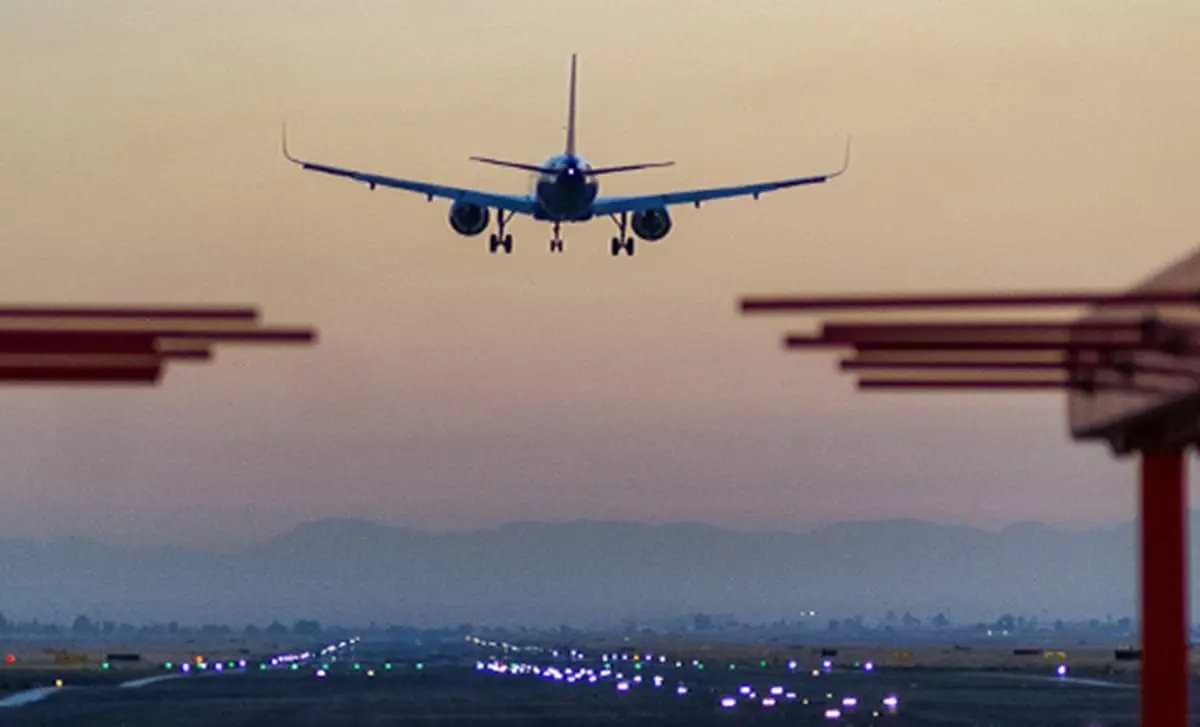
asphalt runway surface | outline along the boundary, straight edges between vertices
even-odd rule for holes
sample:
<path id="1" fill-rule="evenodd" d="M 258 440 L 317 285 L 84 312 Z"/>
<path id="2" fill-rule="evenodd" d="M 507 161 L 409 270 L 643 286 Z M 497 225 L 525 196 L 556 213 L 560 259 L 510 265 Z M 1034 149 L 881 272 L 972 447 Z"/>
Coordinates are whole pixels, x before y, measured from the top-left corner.
<path id="1" fill-rule="evenodd" d="M 317 663 L 294 669 L 195 675 L 129 684 L 144 673 L 127 677 L 122 688 L 115 679 L 53 690 L 41 701 L 0 709 L 0 723 L 10 727 L 49 727 L 84 724 L 130 727 L 189 727 L 193 725 L 318 726 L 442 724 L 485 725 L 690 725 L 773 724 L 1012 727 L 1132 727 L 1138 724 L 1137 682 L 1013 673 L 837 669 L 814 676 L 811 671 L 778 669 L 708 670 L 652 664 L 634 670 L 629 663 L 613 664 L 610 675 L 593 683 L 582 677 L 572 684 L 561 678 L 566 668 L 600 674 L 601 664 L 530 660 L 542 673 L 503 673 L 483 667 L 492 661 L 431 664 L 397 663 L 385 671 L 380 660 L 344 660 L 330 666 L 323 676 L 316 676 Z M 560 673 L 556 680 L 544 672 L 550 666 Z M 737 700 L 733 707 L 721 706 L 728 697 Z"/>

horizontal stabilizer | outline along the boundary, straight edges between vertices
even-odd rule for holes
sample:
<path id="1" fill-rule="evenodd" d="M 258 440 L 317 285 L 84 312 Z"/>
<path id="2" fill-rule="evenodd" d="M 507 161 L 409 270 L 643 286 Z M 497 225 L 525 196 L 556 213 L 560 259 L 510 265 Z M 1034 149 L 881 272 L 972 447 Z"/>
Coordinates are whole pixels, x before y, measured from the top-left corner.
<path id="1" fill-rule="evenodd" d="M 634 171 L 652 168 L 666 167 L 674 165 L 674 161 L 667 161 L 665 162 L 644 163 L 605 167 L 597 168 L 589 170 L 589 174 L 598 175 L 622 172 Z"/>
<path id="2" fill-rule="evenodd" d="M 536 173 L 543 173 L 554 174 L 556 170 L 537 165 L 496 159 L 492 158 L 473 156 L 469 158 L 473 161 L 505 167 L 518 169 Z"/>
<path id="3" fill-rule="evenodd" d="M 497 159 L 486 157 L 471 156 L 470 160 L 488 164 L 527 171 L 535 173 L 556 174 L 559 170 L 538 165 Z M 664 162 L 642 163 L 589 169 L 585 171 L 589 175 L 599 175 L 671 166 L 675 164 L 672 160 Z"/>

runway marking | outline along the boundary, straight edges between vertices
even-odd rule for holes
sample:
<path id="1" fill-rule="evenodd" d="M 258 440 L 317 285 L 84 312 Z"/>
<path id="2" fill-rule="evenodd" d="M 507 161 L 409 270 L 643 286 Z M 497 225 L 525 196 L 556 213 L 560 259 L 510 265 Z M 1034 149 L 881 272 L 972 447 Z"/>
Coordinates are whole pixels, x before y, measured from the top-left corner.
<path id="1" fill-rule="evenodd" d="M 120 688 L 139 688 L 163 681 L 181 678 L 182 675 L 173 675 L 161 675 L 133 680 L 122 683 L 117 686 Z"/>
<path id="2" fill-rule="evenodd" d="M 55 687 L 41 687 L 16 693 L 0 700 L 0 708 L 9 708 L 22 706 L 40 701 L 48 697 L 60 689 Z"/>
<path id="3" fill-rule="evenodd" d="M 1138 684 L 1066 676 L 1065 677 L 997 672 L 966 672 L 967 675 L 990 678 L 1016 680 L 1016 679 L 1031 680 L 1041 682 L 1060 682 L 1080 686 L 1088 686 L 1121 689 L 1138 689 Z"/>

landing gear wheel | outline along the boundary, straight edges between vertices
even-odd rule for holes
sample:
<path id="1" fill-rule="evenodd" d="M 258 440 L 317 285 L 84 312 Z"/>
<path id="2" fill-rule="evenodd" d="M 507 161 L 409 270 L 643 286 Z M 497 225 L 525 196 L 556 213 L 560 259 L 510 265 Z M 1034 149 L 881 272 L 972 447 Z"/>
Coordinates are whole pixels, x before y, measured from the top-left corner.
<path id="1" fill-rule="evenodd" d="M 618 257 L 623 250 L 631 257 L 634 253 L 634 239 L 631 237 L 622 242 L 622 238 L 618 237 L 611 238 L 611 254 Z"/>
<path id="2" fill-rule="evenodd" d="M 609 215 L 617 226 L 619 231 L 619 235 L 611 239 L 611 255 L 618 256 L 623 249 L 629 257 L 634 254 L 634 237 L 626 237 L 629 219 L 627 212 L 622 212 L 618 215 L 614 214 Z"/>
<path id="3" fill-rule="evenodd" d="M 506 215 L 505 210 L 497 209 L 497 219 L 498 229 L 497 233 L 491 234 L 489 238 L 489 251 L 494 255 L 499 249 L 503 248 L 506 254 L 512 254 L 513 240 L 511 234 L 505 234 L 505 229 L 508 223 L 516 212 L 509 211 Z"/>
<path id="4" fill-rule="evenodd" d="M 550 242 L 550 252 L 563 252 L 563 242 L 561 238 L 561 222 L 555 222 L 553 226 L 553 236 Z"/>

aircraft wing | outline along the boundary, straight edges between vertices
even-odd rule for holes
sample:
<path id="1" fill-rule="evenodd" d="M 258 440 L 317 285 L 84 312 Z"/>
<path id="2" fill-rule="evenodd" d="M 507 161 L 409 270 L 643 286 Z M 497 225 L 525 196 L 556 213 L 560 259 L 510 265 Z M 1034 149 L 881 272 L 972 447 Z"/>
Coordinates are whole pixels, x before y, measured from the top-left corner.
<path id="1" fill-rule="evenodd" d="M 283 154 L 290 161 L 305 169 L 343 177 L 367 184 L 372 190 L 378 185 L 423 194 L 431 201 L 435 197 L 477 204 L 481 206 L 525 214 L 532 214 L 536 206 L 535 200 L 529 195 L 504 194 L 436 184 L 376 174 L 311 162 L 295 158 L 288 152 L 285 134 L 283 142 Z"/>
<path id="2" fill-rule="evenodd" d="M 756 198 L 763 193 L 792 187 L 825 182 L 843 173 L 848 167 L 850 146 L 847 142 L 845 161 L 841 169 L 834 172 L 820 175 L 733 186 L 679 191 L 663 193 L 626 196 L 601 196 L 596 199 L 593 205 L 595 215 L 641 211 L 675 205 L 692 203 L 699 207 L 701 202 L 717 199 L 745 196 L 752 196 Z"/>

